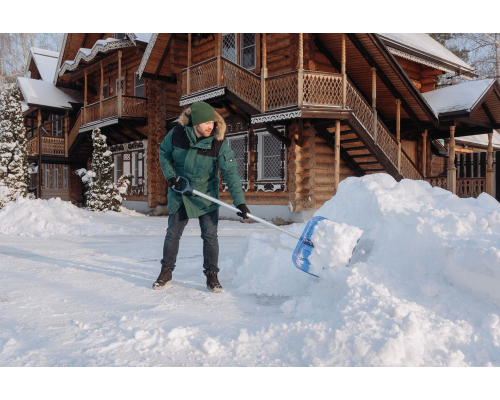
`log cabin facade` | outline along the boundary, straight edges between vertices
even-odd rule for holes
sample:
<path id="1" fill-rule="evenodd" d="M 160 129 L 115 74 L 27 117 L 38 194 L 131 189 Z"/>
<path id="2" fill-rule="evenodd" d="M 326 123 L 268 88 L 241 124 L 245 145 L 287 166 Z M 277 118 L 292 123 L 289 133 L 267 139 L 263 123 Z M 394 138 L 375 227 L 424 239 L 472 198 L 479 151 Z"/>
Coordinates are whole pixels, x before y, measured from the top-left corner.
<path id="1" fill-rule="evenodd" d="M 228 127 L 227 138 L 237 157 L 239 171 L 248 205 L 258 209 L 255 214 L 294 222 L 306 219 L 336 193 L 340 181 L 348 177 L 377 173 L 389 173 L 396 179 L 427 179 L 431 184 L 449 188 L 457 194 L 457 175 L 454 161 L 455 137 L 490 133 L 500 126 L 500 86 L 493 81 L 482 94 L 470 89 L 474 102 L 450 113 L 453 96 L 445 96 L 436 103 L 425 96 L 445 89 L 436 90 L 437 77 L 449 71 L 470 78 L 475 76 L 472 68 L 448 52 L 426 35 L 416 38 L 406 34 L 291 34 L 287 33 L 171 34 L 90 34 L 66 34 L 53 82 L 56 88 L 80 90 L 84 103 L 72 116 L 67 143 L 69 157 L 90 162 L 92 149 L 90 134 L 93 128 L 99 127 L 107 137 L 116 164 L 115 179 L 124 173 L 132 173 L 136 178 L 127 199 L 143 205 L 142 209 L 162 208 L 166 203 L 167 186 L 158 161 L 159 145 L 183 109 L 196 101 L 203 100 L 213 105 L 225 119 Z M 493 177 L 486 174 L 484 190 L 494 195 Z M 493 173 L 493 149 L 487 151 L 488 172 Z M 229 194 L 221 180 L 221 199 L 231 202 Z M 446 148 L 439 147 L 439 140 L 445 139 Z"/>

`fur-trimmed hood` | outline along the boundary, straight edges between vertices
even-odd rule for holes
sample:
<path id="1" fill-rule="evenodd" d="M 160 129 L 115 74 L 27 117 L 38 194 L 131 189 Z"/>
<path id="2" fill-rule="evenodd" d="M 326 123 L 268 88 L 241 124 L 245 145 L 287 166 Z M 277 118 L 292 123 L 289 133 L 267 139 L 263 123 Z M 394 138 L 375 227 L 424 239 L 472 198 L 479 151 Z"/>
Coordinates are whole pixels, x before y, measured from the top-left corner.
<path id="1" fill-rule="evenodd" d="M 214 109 L 215 113 L 215 121 L 214 128 L 217 132 L 215 139 L 221 141 L 224 139 L 226 131 L 226 124 L 223 117 L 216 111 Z M 178 119 L 178 123 L 183 126 L 190 124 L 190 120 L 191 108 L 186 108 L 181 114 Z"/>

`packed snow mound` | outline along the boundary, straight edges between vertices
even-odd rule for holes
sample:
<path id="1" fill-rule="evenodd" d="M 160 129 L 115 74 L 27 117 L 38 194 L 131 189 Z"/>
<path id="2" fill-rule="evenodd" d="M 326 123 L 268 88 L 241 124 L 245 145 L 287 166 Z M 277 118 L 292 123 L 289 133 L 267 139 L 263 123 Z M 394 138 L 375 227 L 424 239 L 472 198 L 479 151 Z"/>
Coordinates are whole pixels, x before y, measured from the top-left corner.
<path id="1" fill-rule="evenodd" d="M 58 235 L 96 236 L 110 234 L 124 234 L 143 233 L 133 229 L 126 229 L 113 223 L 124 217 L 115 212 L 109 212 L 109 223 L 105 223 L 96 221 L 92 212 L 77 207 L 70 202 L 63 201 L 59 198 L 52 198 L 47 200 L 19 198 L 14 202 L 8 203 L 4 208 L 0 209 L 0 234 L 15 235 L 31 237 L 46 237 Z M 134 212 L 126 212 L 130 216 L 140 215 Z"/>
<path id="2" fill-rule="evenodd" d="M 311 256 L 311 268 L 320 274 L 320 279 L 308 275 L 293 267 L 292 253 L 297 240 L 283 234 L 254 234 L 248 238 L 240 259 L 226 260 L 221 269 L 230 268 L 232 280 L 241 290 L 258 295 L 288 296 L 280 310 L 315 323 L 326 324 L 327 342 L 323 347 L 325 365 L 419 366 L 424 365 L 459 366 L 464 365 L 497 365 L 500 358 L 500 204 L 488 194 L 482 194 L 476 199 L 462 199 L 445 190 L 431 187 L 427 182 L 407 180 L 397 182 L 388 174 L 378 174 L 357 178 L 348 178 L 341 183 L 337 194 L 314 214 L 332 221 L 326 226 L 317 225 L 313 239 L 314 246 L 324 253 Z M 289 229 L 300 235 L 306 224 L 295 224 Z M 360 237 L 356 246 L 357 233 Z"/>

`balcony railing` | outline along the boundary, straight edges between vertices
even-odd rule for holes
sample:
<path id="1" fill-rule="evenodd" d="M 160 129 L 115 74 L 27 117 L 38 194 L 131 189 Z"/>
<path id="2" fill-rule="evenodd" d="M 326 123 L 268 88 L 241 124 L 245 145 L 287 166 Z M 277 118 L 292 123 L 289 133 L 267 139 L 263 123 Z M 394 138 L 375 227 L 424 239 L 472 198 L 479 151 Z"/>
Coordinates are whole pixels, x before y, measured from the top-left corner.
<path id="1" fill-rule="evenodd" d="M 42 136 L 42 155 L 50 155 L 65 156 L 65 139 L 57 137 L 50 137 Z M 36 129 L 34 132 L 35 136 L 31 138 L 28 142 L 28 156 L 38 155 L 39 151 L 38 133 Z"/>
<path id="2" fill-rule="evenodd" d="M 317 106 L 342 107 L 343 87 L 343 74 L 306 70 L 301 72 L 295 71 L 265 78 L 265 112 L 295 106 Z M 182 95 L 186 96 L 218 87 L 226 87 L 243 100 L 262 112 L 262 78 L 235 64 L 225 59 L 219 59 L 215 57 L 189 67 L 190 86 L 188 91 L 188 68 L 182 71 Z M 352 109 L 354 115 L 391 162 L 405 178 L 414 179 L 422 179 L 422 175 L 402 149 L 399 163 L 399 148 L 395 137 L 387 128 L 380 119 L 377 119 L 376 132 L 373 123 L 375 115 L 373 109 L 348 79 L 346 85 L 346 108 Z M 221 70 L 221 77 L 216 76 Z M 298 87 L 303 87 L 301 92 Z"/>
<path id="3" fill-rule="evenodd" d="M 486 192 L 486 178 L 482 177 L 483 178 L 457 178 L 457 196 L 461 198 L 468 198 L 470 197 L 477 198 L 481 193 Z M 447 177 L 427 177 L 426 181 L 430 183 L 432 187 L 439 187 L 443 189 L 447 189 Z"/>
<path id="4" fill-rule="evenodd" d="M 79 133 L 79 130 L 85 125 L 97 122 L 106 119 L 115 117 L 120 118 L 124 117 L 131 118 L 147 118 L 147 99 L 142 97 L 128 96 L 123 95 L 121 98 L 121 108 L 119 105 L 118 96 L 115 96 L 104 99 L 101 106 L 101 102 L 96 102 L 83 107 L 78 114 L 75 123 L 71 129 L 68 140 L 68 148 L 71 148 Z"/>

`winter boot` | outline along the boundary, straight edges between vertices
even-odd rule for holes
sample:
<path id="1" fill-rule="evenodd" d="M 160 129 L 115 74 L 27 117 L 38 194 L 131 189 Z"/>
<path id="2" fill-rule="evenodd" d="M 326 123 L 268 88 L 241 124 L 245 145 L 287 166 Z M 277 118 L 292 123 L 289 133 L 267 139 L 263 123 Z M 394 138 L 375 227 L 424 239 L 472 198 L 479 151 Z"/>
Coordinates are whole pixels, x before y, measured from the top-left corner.
<path id="1" fill-rule="evenodd" d="M 217 272 L 212 270 L 205 270 L 204 273 L 207 278 L 207 288 L 211 291 L 215 293 L 221 292 L 223 289 L 217 278 Z"/>
<path id="2" fill-rule="evenodd" d="M 171 281 L 172 279 L 172 271 L 164 267 L 162 267 L 161 272 L 156 281 L 152 284 L 152 289 L 157 290 L 165 289 Z"/>

